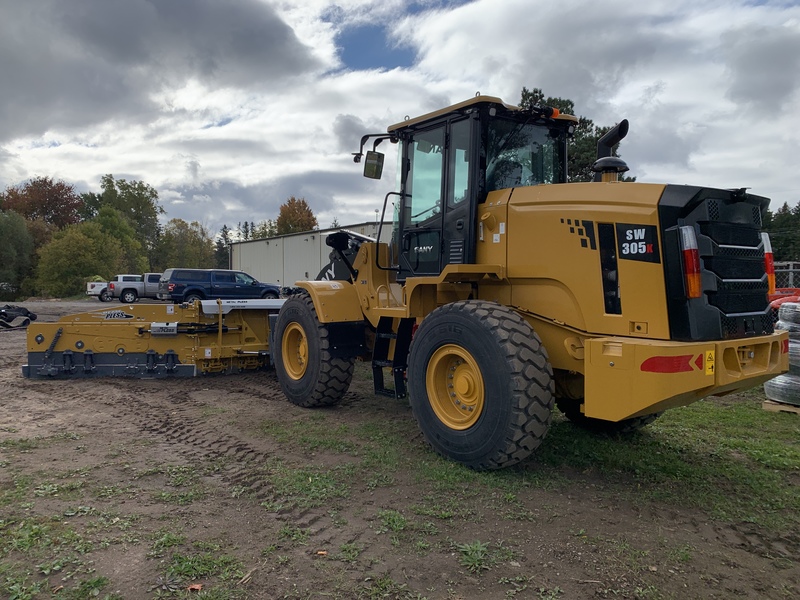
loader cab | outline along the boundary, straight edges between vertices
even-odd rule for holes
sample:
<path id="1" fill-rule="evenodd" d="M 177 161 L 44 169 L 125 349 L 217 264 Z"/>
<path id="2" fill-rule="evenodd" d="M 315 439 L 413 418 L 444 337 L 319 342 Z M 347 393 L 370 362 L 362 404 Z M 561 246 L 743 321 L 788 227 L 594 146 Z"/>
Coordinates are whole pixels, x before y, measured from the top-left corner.
<path id="1" fill-rule="evenodd" d="M 460 104 L 389 127 L 387 137 L 398 143 L 398 190 L 386 198 L 395 203 L 389 268 L 396 271 L 398 281 L 404 281 L 407 277 L 437 275 L 449 264 L 469 264 L 475 262 L 478 206 L 494 197 L 493 192 L 523 186 L 567 182 L 567 141 L 577 119 L 549 108 L 520 109 L 505 104 L 497 98 L 478 96 Z M 365 175 L 373 176 L 377 152 L 368 153 Z"/>

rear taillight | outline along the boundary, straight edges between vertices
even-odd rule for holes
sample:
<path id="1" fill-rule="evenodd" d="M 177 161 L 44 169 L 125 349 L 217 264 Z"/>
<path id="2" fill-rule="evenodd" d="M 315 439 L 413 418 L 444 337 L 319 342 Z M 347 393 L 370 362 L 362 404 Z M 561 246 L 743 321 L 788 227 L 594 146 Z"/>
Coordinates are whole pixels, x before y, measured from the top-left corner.
<path id="1" fill-rule="evenodd" d="M 774 294 L 776 290 L 776 283 L 774 263 L 773 253 L 769 236 L 766 232 L 761 233 L 764 250 L 765 270 L 768 281 L 768 294 Z"/>
<path id="2" fill-rule="evenodd" d="M 173 292 L 174 288 L 175 288 L 175 284 L 173 283 L 169 283 L 168 286 L 168 290 L 170 293 Z"/>
<path id="3" fill-rule="evenodd" d="M 115 288 L 115 284 L 113 283 L 109 283 L 109 289 L 113 291 Z"/>
<path id="4" fill-rule="evenodd" d="M 683 265 L 686 289 L 687 298 L 700 298 L 702 295 L 702 287 L 700 261 L 697 240 L 694 228 L 690 226 L 683 226 L 679 228 L 680 234 L 680 241 L 683 259 Z"/>

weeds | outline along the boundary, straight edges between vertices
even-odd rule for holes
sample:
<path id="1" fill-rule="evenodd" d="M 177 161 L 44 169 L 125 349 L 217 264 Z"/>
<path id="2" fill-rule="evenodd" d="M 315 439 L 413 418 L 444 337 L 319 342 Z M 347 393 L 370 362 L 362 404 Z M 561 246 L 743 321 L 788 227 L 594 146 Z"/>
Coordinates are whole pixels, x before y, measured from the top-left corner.
<path id="1" fill-rule="evenodd" d="M 469 543 L 456 544 L 456 549 L 461 553 L 460 564 L 473 573 L 479 573 L 490 568 L 488 544 L 477 540 Z"/>

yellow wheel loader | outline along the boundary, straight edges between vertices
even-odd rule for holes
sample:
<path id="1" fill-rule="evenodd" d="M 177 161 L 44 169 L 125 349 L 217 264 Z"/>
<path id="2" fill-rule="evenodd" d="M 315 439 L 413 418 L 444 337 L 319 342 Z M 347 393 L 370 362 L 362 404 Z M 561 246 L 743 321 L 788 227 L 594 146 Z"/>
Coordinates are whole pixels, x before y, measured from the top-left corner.
<path id="1" fill-rule="evenodd" d="M 523 110 L 492 97 L 478 97 L 389 127 L 386 133 L 364 136 L 354 161 L 364 163 L 364 176 L 380 179 L 385 156 L 376 149 L 385 140 L 397 145 L 399 188 L 385 196 L 384 213 L 393 205 L 392 243 L 377 243 L 346 232 L 331 234 L 326 241 L 346 267 L 347 280 L 297 282 L 303 293 L 286 301 L 275 321 L 273 359 L 283 391 L 291 402 L 308 407 L 335 404 L 348 389 L 356 358 L 371 359 L 376 393 L 409 398 L 413 414 L 430 445 L 439 453 L 476 469 L 497 469 L 525 459 L 546 437 L 554 404 L 575 424 L 601 431 L 629 433 L 653 421 L 665 409 L 755 386 L 788 369 L 788 334 L 774 331 L 766 295 L 774 285 L 770 239 L 759 231 L 768 199 L 744 191 L 618 181 L 627 166 L 610 151 L 628 132 L 625 120 L 599 141 L 595 182 L 567 183 L 567 146 L 578 119 L 546 106 Z M 385 385 L 384 370 L 390 370 L 392 385 Z M 374 149 L 363 152 L 371 138 Z"/>
<path id="2" fill-rule="evenodd" d="M 742 190 L 619 182 L 627 167 L 610 149 L 628 132 L 625 120 L 599 141 L 595 182 L 567 183 L 567 146 L 578 119 L 544 106 L 523 110 L 492 97 L 478 97 L 389 127 L 386 133 L 364 136 L 354 160 L 364 163 L 364 176 L 380 179 L 385 156 L 376 149 L 383 141 L 396 144 L 399 188 L 385 196 L 384 213 L 393 206 L 393 230 L 389 245 L 343 230 L 326 237 L 340 264 L 326 271 L 347 274 L 340 279 L 297 282 L 303 292 L 286 300 L 199 301 L 178 305 L 130 305 L 67 316 L 55 323 L 32 323 L 28 329 L 28 359 L 23 375 L 42 378 L 120 376 L 168 378 L 234 372 L 273 365 L 285 396 L 300 407 L 335 405 L 348 390 L 356 359 L 371 360 L 375 392 L 401 398 L 408 394 L 413 414 L 430 445 L 439 453 L 478 470 L 513 465 L 531 454 L 546 436 L 555 404 L 575 424 L 601 431 L 628 433 L 648 424 L 664 410 L 755 386 L 789 369 L 788 333 L 774 330 L 766 295 L 775 286 L 770 241 L 759 229 L 769 200 Z"/>

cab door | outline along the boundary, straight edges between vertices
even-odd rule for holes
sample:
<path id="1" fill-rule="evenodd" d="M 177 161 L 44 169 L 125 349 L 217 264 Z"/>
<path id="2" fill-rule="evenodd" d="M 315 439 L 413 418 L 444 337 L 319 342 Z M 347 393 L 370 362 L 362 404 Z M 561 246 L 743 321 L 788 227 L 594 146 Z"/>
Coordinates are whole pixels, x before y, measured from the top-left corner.
<path id="1" fill-rule="evenodd" d="M 414 132 L 405 142 L 405 171 L 403 175 L 401 225 L 398 280 L 413 276 L 438 275 L 446 264 L 470 262 L 474 260 L 474 204 L 471 200 L 474 195 L 473 127 L 471 119 L 463 118 L 446 121 L 424 130 Z"/>
<path id="2" fill-rule="evenodd" d="M 443 123 L 435 128 L 415 133 L 414 137 L 406 145 L 406 171 L 404 179 L 403 198 L 403 212 L 401 216 L 402 230 L 399 255 L 400 277 L 438 274 L 441 270 L 442 226 L 443 221 L 442 206 L 442 198 L 444 183 L 446 123 Z"/>

